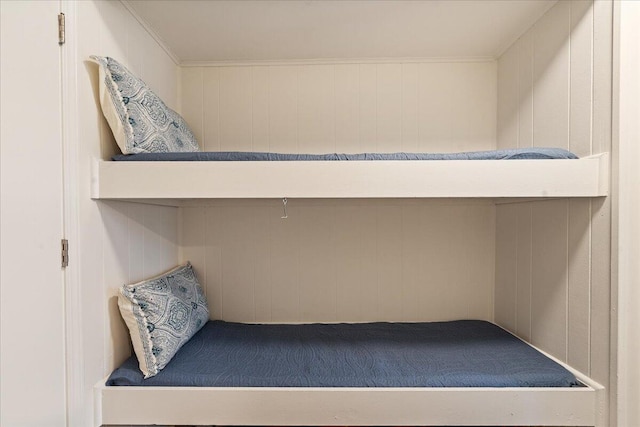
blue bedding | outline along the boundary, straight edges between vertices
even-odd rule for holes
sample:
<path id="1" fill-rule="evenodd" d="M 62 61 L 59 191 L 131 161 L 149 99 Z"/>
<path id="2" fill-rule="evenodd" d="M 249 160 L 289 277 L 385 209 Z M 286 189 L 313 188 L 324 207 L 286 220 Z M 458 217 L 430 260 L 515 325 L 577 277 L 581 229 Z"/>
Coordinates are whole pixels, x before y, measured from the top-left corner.
<path id="1" fill-rule="evenodd" d="M 172 386 L 249 387 L 570 387 L 581 385 L 570 372 L 506 331 L 488 322 L 468 320 L 450 322 L 280 325 L 246 324 L 210 321 L 186 344 L 180 349 L 172 361 L 157 375 L 144 381 L 135 356 L 129 359 L 108 378 L 107 386 Z"/>
<path id="2" fill-rule="evenodd" d="M 567 150 L 556 148 L 528 148 L 526 149 L 511 149 L 491 151 L 483 151 L 456 153 L 375 153 L 345 154 L 334 153 L 326 154 L 289 154 L 258 152 L 211 152 L 145 153 L 126 155 L 116 155 L 111 158 L 117 161 L 357 161 L 370 160 L 374 161 L 385 160 L 506 160 L 529 159 L 577 159 L 575 155 Z"/>

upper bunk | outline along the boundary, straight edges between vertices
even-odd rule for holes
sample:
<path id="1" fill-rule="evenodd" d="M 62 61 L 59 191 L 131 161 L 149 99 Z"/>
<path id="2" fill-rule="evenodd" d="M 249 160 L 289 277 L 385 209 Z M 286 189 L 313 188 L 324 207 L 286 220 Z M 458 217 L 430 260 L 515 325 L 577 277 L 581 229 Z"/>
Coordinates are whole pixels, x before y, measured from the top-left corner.
<path id="1" fill-rule="evenodd" d="M 112 161 L 105 153 L 116 152 L 109 146 L 93 166 L 91 197 L 102 200 L 118 199 L 181 205 L 186 200 L 249 198 L 471 198 L 499 199 L 607 196 L 609 191 L 609 148 L 597 128 L 596 113 L 585 100 L 570 109 L 567 67 L 553 67 L 547 74 L 532 66 L 534 56 L 551 60 L 557 56 L 555 41 L 503 58 L 505 50 L 521 39 L 535 21 L 555 6 L 556 2 L 464 2 L 463 10 L 454 2 L 409 2 L 389 4 L 346 2 L 318 5 L 270 2 L 269 11 L 294 18 L 283 22 L 306 22 L 334 32 L 352 27 L 341 18 L 346 12 L 374 14 L 365 21 L 373 36 L 381 24 L 388 23 L 386 6 L 404 17 L 395 29 L 404 41 L 387 50 L 370 50 L 384 46 L 372 37 L 364 37 L 355 51 L 326 50 L 330 47 L 351 46 L 345 33 L 328 45 L 325 37 L 312 38 L 300 52 L 264 36 L 252 39 L 261 49 L 246 52 L 240 38 L 232 36 L 238 29 L 206 38 L 213 43 L 197 43 L 191 19 L 200 16 L 234 16 L 250 35 L 252 26 L 270 23 L 251 7 L 233 2 L 203 2 L 186 8 L 170 2 L 152 3 L 133 0 L 131 7 L 176 53 L 180 93 L 174 105 L 189 124 L 200 150 L 261 150 L 289 152 L 426 150 L 431 151 L 481 150 L 519 146 L 552 146 L 568 148 L 582 156 L 578 159 L 493 160 L 473 161 L 461 160 L 299 161 Z M 572 5 L 559 4 L 537 31 L 546 33 L 546 25 L 559 26 L 572 16 Z M 133 132 L 129 119 L 111 126 L 122 153 L 128 152 L 116 133 L 146 134 L 147 128 Z M 124 92 L 105 103 L 104 76 L 100 75 L 100 96 L 105 116 L 114 104 L 124 104 Z M 449 31 L 446 36 L 431 34 L 435 27 L 423 24 L 428 17 Z M 162 16 L 180 16 L 186 25 L 174 34 L 176 23 L 163 21 Z M 591 80 L 570 89 L 583 95 L 593 92 Z M 314 13 L 313 7 L 326 8 L 328 22 L 317 23 L 323 14 Z M 487 18 L 461 22 L 459 17 L 464 9 L 464 15 Z M 592 64 L 585 63 L 570 70 L 592 70 Z M 299 40 L 306 35 L 293 32 L 289 40 Z M 415 46 L 411 52 L 401 53 L 397 48 Z M 133 109 L 129 96 L 123 110 Z M 420 38 L 406 29 L 422 30 Z M 223 26 L 212 25 L 210 31 L 222 31 Z M 471 49 L 470 40 L 484 42 Z M 268 50 L 273 46 L 283 47 L 283 52 Z M 522 57 L 523 65 L 508 60 Z M 288 31 L 305 28 L 295 24 Z"/>
<path id="2" fill-rule="evenodd" d="M 117 199 L 146 201 L 162 199 L 165 203 L 178 205 L 180 199 L 254 198 L 498 198 L 598 197 L 607 195 L 609 189 L 608 152 L 578 159 L 556 158 L 473 160 L 461 160 L 454 156 L 452 160 L 360 160 L 338 161 L 282 160 L 269 161 L 247 160 L 203 161 L 180 160 L 174 161 L 149 161 L 143 156 L 141 161 L 95 161 L 93 169 L 92 198 L 97 199 Z"/>

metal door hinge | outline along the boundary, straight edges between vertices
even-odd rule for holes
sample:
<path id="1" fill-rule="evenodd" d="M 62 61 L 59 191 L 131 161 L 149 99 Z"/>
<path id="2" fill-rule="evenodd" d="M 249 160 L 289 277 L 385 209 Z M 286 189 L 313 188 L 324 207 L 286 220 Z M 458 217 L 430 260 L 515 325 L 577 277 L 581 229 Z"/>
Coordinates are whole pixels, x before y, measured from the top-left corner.
<path id="1" fill-rule="evenodd" d="M 68 240 L 66 239 L 62 239 L 61 242 L 61 265 L 63 268 L 68 266 L 69 262 L 69 253 Z"/>
<path id="2" fill-rule="evenodd" d="M 59 45 L 61 45 L 65 43 L 65 14 L 63 13 L 59 13 L 58 16 L 58 41 Z"/>

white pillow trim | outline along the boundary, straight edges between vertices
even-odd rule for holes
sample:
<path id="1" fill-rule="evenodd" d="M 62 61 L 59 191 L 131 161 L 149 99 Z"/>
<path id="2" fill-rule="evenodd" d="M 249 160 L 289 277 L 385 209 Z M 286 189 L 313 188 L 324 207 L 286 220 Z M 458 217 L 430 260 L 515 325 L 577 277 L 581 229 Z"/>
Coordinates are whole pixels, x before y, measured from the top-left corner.
<path id="1" fill-rule="evenodd" d="M 122 289 L 118 299 L 118 304 L 122 316 L 129 330 L 134 351 L 138 359 L 140 369 L 144 375 L 145 379 L 157 374 L 156 369 L 150 370 L 149 367 L 157 366 L 157 362 L 152 352 L 145 351 L 145 340 L 147 348 L 151 349 L 153 344 L 149 333 L 145 333 L 142 329 L 148 327 L 147 317 L 141 311 L 134 297 L 132 302 L 128 296 L 124 296 Z M 142 324 L 137 320 L 136 315 L 143 320 Z M 134 316 L 134 309 L 138 312 Z M 147 354 L 148 356 L 151 360 L 147 360 Z M 139 356 L 146 355 L 143 357 Z"/>
<path id="2" fill-rule="evenodd" d="M 121 92 L 113 86 L 113 77 L 106 62 L 101 58 L 97 56 L 90 56 L 90 59 L 98 65 L 99 69 L 99 80 L 104 83 L 99 85 L 99 91 L 100 103 L 105 117 L 111 129 L 117 144 L 122 153 L 128 153 L 130 147 L 127 147 L 127 140 L 133 140 L 133 128 L 129 120 L 129 115 Z M 121 109 L 125 117 L 120 118 L 118 114 L 118 106 L 115 105 L 115 101 L 109 92 L 108 88 L 111 88 L 112 92 L 115 93 Z"/>

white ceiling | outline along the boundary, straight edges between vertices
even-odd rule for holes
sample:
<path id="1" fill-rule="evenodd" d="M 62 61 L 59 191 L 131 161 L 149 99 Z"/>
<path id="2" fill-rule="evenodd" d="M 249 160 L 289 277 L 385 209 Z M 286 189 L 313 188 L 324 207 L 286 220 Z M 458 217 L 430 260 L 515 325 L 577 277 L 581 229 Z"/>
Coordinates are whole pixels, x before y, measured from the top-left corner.
<path id="1" fill-rule="evenodd" d="M 334 59 L 379 58 L 447 58 L 496 57 L 553 5 L 557 0 L 379 0 L 328 0 L 258 1 L 130 0 L 129 4 L 152 29 L 181 62 Z"/>

